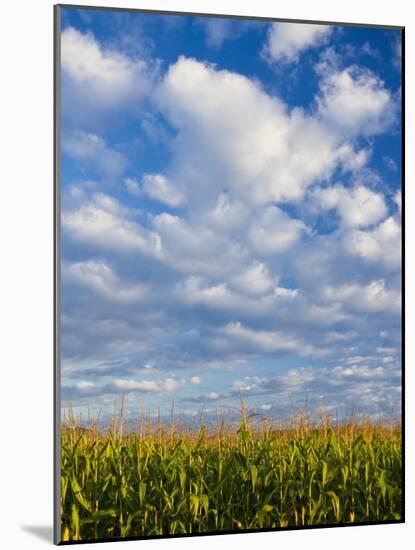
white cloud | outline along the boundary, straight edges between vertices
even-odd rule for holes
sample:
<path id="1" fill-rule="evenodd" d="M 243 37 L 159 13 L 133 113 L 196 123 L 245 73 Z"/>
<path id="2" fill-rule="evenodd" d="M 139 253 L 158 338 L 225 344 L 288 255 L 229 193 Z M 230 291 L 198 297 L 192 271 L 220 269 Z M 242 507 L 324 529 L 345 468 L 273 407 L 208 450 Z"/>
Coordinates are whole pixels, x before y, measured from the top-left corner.
<path id="1" fill-rule="evenodd" d="M 266 296 L 259 299 L 255 299 L 236 293 L 229 289 L 227 283 L 222 282 L 218 284 L 209 286 L 199 277 L 192 276 L 188 278 L 176 287 L 175 294 L 178 299 L 189 306 L 194 305 L 201 305 L 209 308 L 214 311 L 239 312 L 249 315 L 257 315 L 271 309 L 272 305 L 275 300 L 273 296 Z"/>
<path id="2" fill-rule="evenodd" d="M 239 322 L 229 323 L 220 330 L 219 333 L 229 339 L 229 343 L 237 341 L 241 347 L 248 347 L 255 353 L 271 353 L 283 351 L 293 351 L 301 355 L 306 354 L 310 354 L 314 351 L 311 346 L 305 345 L 297 339 L 287 334 L 280 332 L 257 330 L 253 330 L 243 325 Z M 229 344 L 223 342 L 225 347 Z"/>
<path id="3" fill-rule="evenodd" d="M 276 378 L 275 382 L 280 383 L 282 389 L 287 392 L 293 393 L 298 395 L 299 392 L 306 390 L 309 384 L 313 383 L 316 377 L 316 372 L 311 368 L 304 367 L 302 368 L 290 368 L 287 372 Z"/>
<path id="4" fill-rule="evenodd" d="M 139 182 L 133 178 L 128 177 L 124 179 L 124 184 L 128 192 L 135 197 L 140 197 L 144 194 L 143 193 L 141 186 Z"/>
<path id="5" fill-rule="evenodd" d="M 163 383 L 163 388 L 164 390 L 169 392 L 173 391 L 177 389 L 184 384 L 184 381 L 178 380 L 171 378 L 167 378 Z"/>
<path id="6" fill-rule="evenodd" d="M 178 61 L 170 67 L 157 93 L 159 107 L 178 132 L 172 144 L 174 158 L 168 168 L 166 177 L 180 185 L 192 206 L 204 205 L 208 208 L 213 208 L 221 194 L 228 192 L 246 204 L 264 205 L 280 201 L 297 201 L 301 199 L 306 188 L 318 179 L 325 180 L 337 165 L 343 162 L 345 155 L 336 137 L 317 119 L 307 115 L 300 109 L 295 109 L 290 113 L 285 105 L 278 98 L 267 95 L 259 84 L 239 74 L 217 69 L 210 65 L 191 59 L 180 57 Z"/>
<path id="7" fill-rule="evenodd" d="M 114 180 L 122 174 L 127 165 L 127 160 L 123 154 L 107 146 L 104 140 L 95 134 L 77 130 L 63 136 L 62 143 L 62 151 L 88 167 L 96 170 L 102 176 L 111 180 Z"/>
<path id="8" fill-rule="evenodd" d="M 201 382 L 201 378 L 197 376 L 193 376 L 192 378 L 191 376 L 191 383 L 194 384 L 200 384 Z"/>
<path id="9" fill-rule="evenodd" d="M 238 288 L 247 294 L 260 295 L 268 292 L 275 286 L 276 280 L 271 275 L 266 265 L 262 262 L 254 261 L 250 266 L 241 273 L 232 278 L 232 283 Z"/>
<path id="10" fill-rule="evenodd" d="M 164 380 L 141 380 L 121 379 L 115 380 L 106 385 L 105 388 L 115 393 L 116 391 L 123 392 L 172 392 L 184 385 L 184 381 L 173 378 L 167 378 Z"/>
<path id="11" fill-rule="evenodd" d="M 215 400 L 219 399 L 220 395 L 216 392 L 212 392 L 214 391 L 207 393 L 207 398 L 211 400 Z"/>
<path id="12" fill-rule="evenodd" d="M 344 321 L 352 322 L 352 316 L 344 312 L 341 304 L 335 303 L 328 305 L 321 305 L 317 303 L 311 303 L 308 307 L 304 307 L 300 312 L 301 321 L 311 325 L 323 327 L 331 327 L 336 323 Z M 315 298 L 311 298 L 312 302 L 316 302 Z"/>
<path id="13" fill-rule="evenodd" d="M 376 349 L 377 353 L 384 354 L 396 353 L 398 351 L 397 348 L 391 347 L 377 347 Z"/>
<path id="14" fill-rule="evenodd" d="M 340 185 L 334 185 L 314 192 L 314 196 L 323 210 L 337 209 L 343 225 L 350 228 L 365 227 L 376 223 L 382 220 L 387 214 L 387 208 L 383 196 L 361 185 L 350 189 L 344 187 Z"/>
<path id="15" fill-rule="evenodd" d="M 362 134 L 367 136 L 380 133 L 388 127 L 393 119 L 394 113 L 394 106 L 391 94 L 385 87 L 383 82 L 374 74 L 368 70 L 364 70 L 356 66 L 352 66 L 340 71 L 336 69 L 323 70 L 321 85 L 321 94 L 317 97 L 318 113 L 322 120 L 337 133 L 344 133 L 347 137 Z"/>
<path id="16" fill-rule="evenodd" d="M 140 393 L 170 393 L 182 387 L 185 383 L 184 379 L 168 378 L 161 380 L 141 380 L 120 378 L 120 379 L 115 378 L 110 380 L 103 384 L 92 383 L 84 380 L 71 386 L 62 386 L 62 394 L 64 399 L 90 399 L 93 397 L 95 402 L 97 397 L 102 398 L 109 395 Z"/>
<path id="17" fill-rule="evenodd" d="M 293 289 L 281 287 L 276 287 L 274 291 L 274 295 L 278 297 L 278 298 L 289 299 L 289 300 L 297 298 L 300 294 L 299 289 Z"/>
<path id="18" fill-rule="evenodd" d="M 388 406 L 393 402 L 398 405 L 400 392 L 399 383 L 400 376 L 399 371 L 395 366 L 385 366 L 376 364 L 372 366 L 363 365 L 324 367 L 311 367 L 291 368 L 273 376 L 248 376 L 240 380 L 236 380 L 232 383 L 231 392 L 235 395 L 241 391 L 251 395 L 258 395 L 273 394 L 280 404 L 285 403 L 292 408 L 292 403 L 298 403 L 301 407 L 305 406 L 302 400 L 305 392 L 307 395 L 308 406 L 315 407 L 318 402 L 324 401 L 324 408 L 325 412 L 332 410 L 335 415 L 339 410 L 343 412 L 349 407 L 359 406 L 360 410 L 368 410 L 371 406 L 381 404 Z"/>
<path id="19" fill-rule="evenodd" d="M 224 308 L 235 307 L 239 301 L 237 296 L 230 291 L 225 283 L 223 283 L 213 286 L 207 287 L 202 285 L 202 281 L 200 277 L 191 276 L 183 283 L 178 286 L 177 293 L 183 300 L 189 304 L 203 304 L 215 308 Z"/>
<path id="20" fill-rule="evenodd" d="M 355 283 L 347 284 L 333 287 L 329 286 L 324 287 L 322 292 L 325 300 L 332 302 L 341 302 L 345 308 L 369 313 L 386 312 L 400 313 L 401 307 L 401 295 L 400 290 L 390 289 L 386 288 L 385 280 L 375 280 L 366 285 L 362 285 Z"/>
<path id="21" fill-rule="evenodd" d="M 132 221 L 116 200 L 100 193 L 94 196 L 91 200 L 78 208 L 73 210 L 66 210 L 62 212 L 62 228 L 74 239 L 85 244 L 91 244 L 105 249 L 139 251 L 158 257 L 161 252 L 161 241 L 157 234 L 146 229 L 136 222 Z"/>
<path id="22" fill-rule="evenodd" d="M 338 153 L 338 157 L 342 164 L 344 171 L 358 172 L 362 169 L 367 165 L 372 153 L 371 148 L 364 148 L 357 150 L 349 143 L 345 143 L 345 144 L 339 147 Z"/>
<path id="23" fill-rule="evenodd" d="M 241 229 L 245 226 L 249 219 L 250 213 L 250 208 L 242 201 L 233 197 L 228 193 L 221 193 L 218 198 L 216 203 L 210 208 L 205 208 L 201 205 L 197 212 L 198 219 L 203 222 L 219 231 L 229 232 Z"/>
<path id="24" fill-rule="evenodd" d="M 264 377 L 252 376 L 248 376 L 241 380 L 234 380 L 232 383 L 232 390 L 238 392 L 249 392 L 258 388 L 262 384 L 267 382 L 267 379 Z"/>
<path id="25" fill-rule="evenodd" d="M 177 285 L 174 291 L 175 298 L 188 306 L 203 306 L 217 312 L 222 312 L 229 315 L 240 314 L 246 317 L 261 319 L 266 315 L 275 315 L 275 310 L 287 304 L 298 297 L 299 293 L 297 289 L 288 289 L 281 287 L 269 287 L 266 294 L 262 280 L 260 285 L 255 288 L 248 288 L 244 289 L 243 293 L 238 293 L 231 290 L 226 282 L 209 285 L 208 281 L 202 279 L 201 277 L 192 276 Z"/>
<path id="26" fill-rule="evenodd" d="M 393 52 L 394 56 L 393 59 L 393 63 L 398 70 L 401 71 L 402 69 L 402 41 L 401 36 L 397 36 L 397 37 L 393 45 Z"/>
<path id="27" fill-rule="evenodd" d="M 276 206 L 271 206 L 257 212 L 257 216 L 253 218 L 248 234 L 250 243 L 257 252 L 262 255 L 268 255 L 277 254 L 286 251 L 296 243 L 307 230 L 305 224 L 300 220 L 293 219 Z"/>
<path id="28" fill-rule="evenodd" d="M 201 23 L 205 31 L 205 35 L 206 41 L 207 46 L 213 49 L 220 49 L 222 46 L 224 41 L 232 36 L 233 27 L 232 20 L 215 18 L 216 19 L 208 18 L 202 20 Z"/>
<path id="29" fill-rule="evenodd" d="M 64 209 L 62 213 L 62 228 L 72 239 L 80 243 L 97 246 L 102 250 L 108 250 L 130 252 L 139 251 L 152 257 L 181 272 L 200 274 L 217 274 L 234 272 L 236 267 L 246 263 L 247 252 L 238 242 L 216 233 L 212 229 L 196 223 L 190 223 L 186 220 L 168 213 L 159 214 L 149 219 L 149 228 L 145 227 L 136 221 L 134 212 L 121 206 L 118 201 L 102 193 L 94 193 L 91 198 L 83 194 L 80 205 L 75 200 L 75 207 Z M 212 256 L 216 258 L 216 262 L 211 261 Z"/>
<path id="30" fill-rule="evenodd" d="M 397 166 L 394 160 L 390 157 L 386 155 L 382 157 L 382 159 L 386 167 L 393 172 L 396 172 L 397 170 Z"/>
<path id="31" fill-rule="evenodd" d="M 150 381 L 146 380 L 140 381 L 119 379 L 121 380 L 116 380 L 111 384 L 117 389 L 123 391 L 137 391 L 152 392 L 156 392 L 160 391 L 161 387 L 160 383 L 156 381 Z"/>
<path id="32" fill-rule="evenodd" d="M 402 196 L 401 191 L 397 191 L 395 194 L 394 199 L 394 201 L 398 208 L 399 213 L 401 214 L 402 208 Z"/>
<path id="33" fill-rule="evenodd" d="M 221 394 L 215 391 L 211 391 L 203 394 L 198 395 L 194 395 L 182 398 L 181 401 L 186 402 L 199 404 L 211 401 L 217 401 L 222 398 L 227 397 L 227 395 Z M 204 413 L 215 412 L 215 409 L 209 409 L 203 408 Z"/>
<path id="34" fill-rule="evenodd" d="M 326 25 L 277 22 L 271 24 L 268 32 L 267 39 L 263 52 L 266 59 L 270 62 L 276 62 L 291 63 L 297 61 L 301 53 L 306 49 L 319 46 L 326 43 L 333 30 L 332 26 Z"/>
<path id="35" fill-rule="evenodd" d="M 196 21 L 196 25 L 204 31 L 206 46 L 211 49 L 218 50 L 222 47 L 225 41 L 233 40 L 237 39 L 246 33 L 252 30 L 257 32 L 259 29 L 258 25 L 253 21 L 224 18 L 208 17 L 210 18 L 200 18 Z"/>
<path id="36" fill-rule="evenodd" d="M 333 332 L 329 332 L 326 336 L 326 341 L 329 342 L 340 342 L 347 341 L 356 337 L 357 333 L 352 331 L 344 332 L 339 332 L 331 331 Z"/>
<path id="37" fill-rule="evenodd" d="M 153 217 L 153 226 L 162 240 L 163 246 L 163 260 L 169 265 L 180 271 L 195 274 L 211 274 L 230 273 L 244 260 L 246 253 L 239 243 L 217 234 L 210 228 L 197 223 L 191 223 L 185 219 L 165 213 Z"/>
<path id="38" fill-rule="evenodd" d="M 171 207 L 176 207 L 182 205 L 184 202 L 184 197 L 180 190 L 175 187 L 173 183 L 169 181 L 161 174 L 146 174 L 143 179 L 143 191 L 151 198 L 159 201 Z"/>
<path id="39" fill-rule="evenodd" d="M 121 281 L 105 261 L 88 260 L 83 262 L 77 262 L 63 265 L 62 273 L 65 280 L 74 281 L 82 285 L 91 289 L 100 295 L 112 301 L 127 304 L 141 300 L 145 297 L 147 290 L 145 286 L 137 284 L 126 284 Z"/>
<path id="40" fill-rule="evenodd" d="M 132 59 L 121 53 L 102 46 L 91 33 L 84 34 L 71 26 L 63 30 L 61 37 L 61 59 L 63 75 L 69 78 L 73 86 L 72 92 L 79 95 L 91 108 L 122 106 L 132 100 L 138 100 L 148 93 L 150 86 L 150 74 L 148 65 L 144 60 Z"/>
<path id="41" fill-rule="evenodd" d="M 89 381 L 82 381 L 78 383 L 75 386 L 81 390 L 86 390 L 91 389 L 96 387 L 96 384 Z"/>
<path id="42" fill-rule="evenodd" d="M 400 268 L 401 264 L 401 225 L 399 220 L 394 217 L 389 217 L 374 229 L 367 231 L 360 230 L 350 231 L 345 234 L 343 243 L 346 251 L 350 254 L 361 258 L 367 262 L 380 262 L 391 268 Z"/>

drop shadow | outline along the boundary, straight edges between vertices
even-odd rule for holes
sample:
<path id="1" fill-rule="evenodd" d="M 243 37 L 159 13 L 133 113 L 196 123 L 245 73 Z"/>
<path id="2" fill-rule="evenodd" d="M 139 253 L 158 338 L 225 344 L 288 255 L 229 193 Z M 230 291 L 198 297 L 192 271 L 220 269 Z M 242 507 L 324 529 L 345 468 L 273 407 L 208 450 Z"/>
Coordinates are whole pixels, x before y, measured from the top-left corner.
<path id="1" fill-rule="evenodd" d="M 21 526 L 22 529 L 28 533 L 29 533 L 37 538 L 49 543 L 53 543 L 53 526 L 30 526 L 24 525 L 26 526 Z"/>

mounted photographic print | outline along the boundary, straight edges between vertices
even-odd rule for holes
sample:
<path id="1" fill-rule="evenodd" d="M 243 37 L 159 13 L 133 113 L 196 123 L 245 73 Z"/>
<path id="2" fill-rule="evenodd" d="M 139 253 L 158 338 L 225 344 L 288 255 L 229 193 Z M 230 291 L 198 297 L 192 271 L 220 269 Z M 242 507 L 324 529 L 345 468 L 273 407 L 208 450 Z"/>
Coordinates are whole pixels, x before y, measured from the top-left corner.
<path id="1" fill-rule="evenodd" d="M 55 544 L 404 522 L 402 403 L 403 190 L 404 28 L 62 5 L 55 7 Z"/>

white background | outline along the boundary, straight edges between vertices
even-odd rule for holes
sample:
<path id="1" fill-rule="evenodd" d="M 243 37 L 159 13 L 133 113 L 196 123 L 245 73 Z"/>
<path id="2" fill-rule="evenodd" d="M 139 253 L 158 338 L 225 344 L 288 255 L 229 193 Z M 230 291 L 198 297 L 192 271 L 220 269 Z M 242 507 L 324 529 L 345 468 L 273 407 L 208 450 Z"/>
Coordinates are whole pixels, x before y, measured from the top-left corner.
<path id="1" fill-rule="evenodd" d="M 52 217 L 53 177 L 52 123 L 53 81 L 52 61 L 53 27 L 52 0 L 10 0 L 2 2 L 0 24 L 0 127 L 1 131 L 0 248 L 1 376 L 0 413 L 0 545 L 7 550 L 44 547 L 51 544 L 52 516 L 52 449 L 53 289 L 53 221 Z M 316 549 L 371 548 L 384 549 L 412 547 L 415 534 L 414 373 L 414 283 L 414 255 L 415 229 L 413 177 L 415 78 L 414 61 L 415 19 L 411 9 L 414 4 L 407 0 L 291 0 L 283 2 L 260 0 L 100 0 L 88 0 L 90 5 L 100 5 L 308 19 L 332 21 L 406 25 L 406 46 L 407 86 L 406 117 L 407 123 L 406 228 L 407 288 L 406 299 L 407 321 L 406 362 L 407 382 L 407 524 L 289 532 L 269 533 L 118 543 L 116 548 L 173 549 L 249 548 L 257 544 L 265 548 L 282 547 Z"/>

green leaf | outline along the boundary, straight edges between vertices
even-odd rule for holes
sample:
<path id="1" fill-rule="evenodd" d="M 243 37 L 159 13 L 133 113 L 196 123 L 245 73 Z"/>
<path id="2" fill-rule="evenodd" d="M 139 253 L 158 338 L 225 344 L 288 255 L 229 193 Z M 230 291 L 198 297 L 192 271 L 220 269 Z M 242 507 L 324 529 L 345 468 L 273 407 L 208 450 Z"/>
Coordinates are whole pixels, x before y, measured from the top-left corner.
<path id="1" fill-rule="evenodd" d="M 71 526 L 73 531 L 73 535 L 76 541 L 80 538 L 80 524 L 78 510 L 75 504 L 72 504 L 71 519 Z"/>
<path id="2" fill-rule="evenodd" d="M 91 509 L 90 505 L 85 498 L 83 494 L 82 490 L 77 481 L 74 477 L 72 477 L 70 483 L 71 481 L 71 487 L 74 495 L 76 499 L 86 511 L 91 511 Z"/>
<path id="3" fill-rule="evenodd" d="M 251 466 L 250 469 L 252 486 L 252 490 L 253 488 L 254 492 L 257 484 L 258 474 L 258 470 L 256 466 Z"/>
<path id="4" fill-rule="evenodd" d="M 146 493 L 147 484 L 144 482 L 140 482 L 139 485 L 139 498 L 141 507 L 143 506 Z"/>

